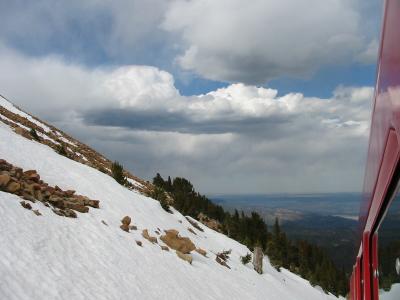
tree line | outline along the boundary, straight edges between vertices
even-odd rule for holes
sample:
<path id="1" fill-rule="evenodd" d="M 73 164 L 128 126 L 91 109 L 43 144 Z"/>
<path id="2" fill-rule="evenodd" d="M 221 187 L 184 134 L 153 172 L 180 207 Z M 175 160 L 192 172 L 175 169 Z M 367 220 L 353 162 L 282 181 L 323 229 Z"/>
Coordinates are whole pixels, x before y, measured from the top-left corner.
<path id="1" fill-rule="evenodd" d="M 198 218 L 199 213 L 202 213 L 210 218 L 217 220 L 221 225 L 223 233 L 232 238 L 245 245 L 250 249 L 253 250 L 255 246 L 261 246 L 263 250 L 268 256 L 272 265 L 279 270 L 282 267 L 290 270 L 308 280 L 311 284 L 320 286 L 325 290 L 337 295 L 346 295 L 348 290 L 347 282 L 347 276 L 343 270 L 338 270 L 323 248 L 303 240 L 299 240 L 293 241 L 289 239 L 281 228 L 277 218 L 270 233 L 268 227 L 263 218 L 256 212 L 252 212 L 249 216 L 242 211 L 240 213 L 236 210 L 232 213 L 224 210 L 222 206 L 214 203 L 205 196 L 197 192 L 190 181 L 184 178 L 178 177 L 172 180 L 170 176 L 165 181 L 159 173 L 153 178 L 153 183 L 157 189 L 169 193 L 174 200 L 173 207 L 184 215 L 188 215 L 194 218 Z"/>

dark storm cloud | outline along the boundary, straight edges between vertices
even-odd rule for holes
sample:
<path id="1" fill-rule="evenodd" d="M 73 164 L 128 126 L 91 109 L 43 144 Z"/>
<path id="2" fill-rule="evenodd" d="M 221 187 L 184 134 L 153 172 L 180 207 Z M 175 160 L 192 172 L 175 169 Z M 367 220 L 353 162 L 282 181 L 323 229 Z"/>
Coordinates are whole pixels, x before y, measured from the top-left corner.
<path id="1" fill-rule="evenodd" d="M 291 119 L 287 116 L 271 116 L 267 118 L 254 118 L 231 120 L 220 120 L 196 121 L 181 113 L 159 112 L 133 111 L 129 109 L 107 109 L 105 110 L 95 110 L 87 112 L 82 115 L 83 121 L 89 125 L 122 127 L 135 130 L 141 130 L 167 132 L 173 132 L 197 134 L 215 134 L 228 133 L 257 134 L 261 131 L 268 136 L 272 136 L 283 133 L 275 130 L 281 128 L 283 123 L 290 123 Z"/>

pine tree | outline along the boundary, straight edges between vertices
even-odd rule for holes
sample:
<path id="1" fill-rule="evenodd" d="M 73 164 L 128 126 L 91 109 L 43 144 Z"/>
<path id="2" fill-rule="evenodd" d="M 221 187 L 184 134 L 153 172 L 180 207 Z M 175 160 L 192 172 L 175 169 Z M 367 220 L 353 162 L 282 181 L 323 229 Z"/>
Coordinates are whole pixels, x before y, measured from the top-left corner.
<path id="1" fill-rule="evenodd" d="M 112 176 L 119 184 L 124 185 L 126 184 L 127 180 L 125 175 L 124 174 L 124 170 L 123 165 L 116 161 L 111 165 L 111 170 Z"/>
<path id="2" fill-rule="evenodd" d="M 40 137 L 39 136 L 34 128 L 31 128 L 30 130 L 30 134 L 34 140 L 35 139 L 36 141 L 40 141 Z"/>

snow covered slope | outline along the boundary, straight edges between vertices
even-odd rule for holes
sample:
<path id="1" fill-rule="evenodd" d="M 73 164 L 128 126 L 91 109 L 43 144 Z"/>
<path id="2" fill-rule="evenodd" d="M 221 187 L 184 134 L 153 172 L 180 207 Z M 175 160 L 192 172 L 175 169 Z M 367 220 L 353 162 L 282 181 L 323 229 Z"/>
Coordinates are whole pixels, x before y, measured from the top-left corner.
<path id="1" fill-rule="evenodd" d="M 21 199 L 13 194 L 0 192 L 0 299 L 203 299 L 261 299 L 298 300 L 337 299 L 313 287 L 306 281 L 288 271 L 277 272 L 265 258 L 264 275 L 258 275 L 249 264 L 245 266 L 240 262 L 240 256 L 250 252 L 246 247 L 227 237 L 204 226 L 204 233 L 195 229 L 196 235 L 188 231 L 190 224 L 181 214 L 175 211 L 171 214 L 164 211 L 158 202 L 121 186 L 109 176 L 95 169 L 57 154 L 52 148 L 17 134 L 7 125 L 0 121 L 0 158 L 24 169 L 36 169 L 44 181 L 67 190 L 71 189 L 92 199 L 100 199 L 100 208 L 91 210 L 75 219 L 58 216 L 40 202 L 32 204 L 33 208 L 41 210 L 42 216 L 36 216 L 29 210 L 23 209 L 19 203 Z M 193 263 L 189 264 L 177 257 L 173 251 L 162 251 L 159 244 L 153 244 L 144 239 L 140 233 L 146 228 L 153 237 L 157 228 L 163 230 L 172 228 L 178 230 L 182 236 L 189 237 L 197 247 L 205 248 L 208 258 L 193 251 Z M 131 215 L 133 224 L 139 229 L 128 233 L 119 228 L 121 217 Z M 222 266 L 215 261 L 215 253 L 232 249 L 228 264 L 231 269 Z M 136 245 L 136 240 L 143 241 L 143 247 Z"/>

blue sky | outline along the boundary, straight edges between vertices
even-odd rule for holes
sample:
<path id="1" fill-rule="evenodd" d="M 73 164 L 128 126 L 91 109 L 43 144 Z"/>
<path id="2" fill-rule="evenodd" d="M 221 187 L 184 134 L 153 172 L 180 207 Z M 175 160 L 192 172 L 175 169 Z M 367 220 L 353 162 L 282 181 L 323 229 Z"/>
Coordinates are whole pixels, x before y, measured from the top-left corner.
<path id="1" fill-rule="evenodd" d="M 382 5 L 380 1 L 342 0 L 256 0 L 249 2 L 237 0 L 201 0 L 59 1 L 42 0 L 9 2 L 0 0 L 0 68 L 4 70 L 0 76 L 0 91 L 21 106 L 67 131 L 123 163 L 140 176 L 149 178 L 158 171 L 165 175 L 190 177 L 204 192 L 229 193 L 360 191 L 366 150 L 371 100 L 375 77 Z M 354 150 L 354 157 L 344 155 L 349 148 Z M 155 151 L 160 141 L 164 146 L 163 151 Z M 114 143 L 122 146 L 115 150 Z M 303 147 L 297 148 L 299 141 Z"/>

